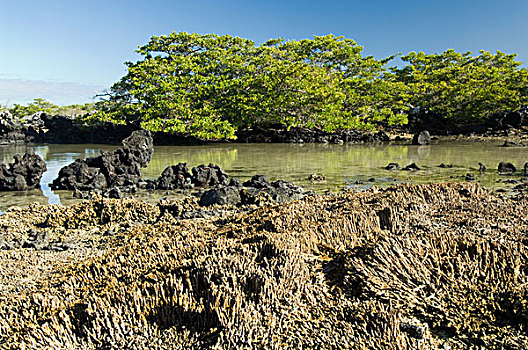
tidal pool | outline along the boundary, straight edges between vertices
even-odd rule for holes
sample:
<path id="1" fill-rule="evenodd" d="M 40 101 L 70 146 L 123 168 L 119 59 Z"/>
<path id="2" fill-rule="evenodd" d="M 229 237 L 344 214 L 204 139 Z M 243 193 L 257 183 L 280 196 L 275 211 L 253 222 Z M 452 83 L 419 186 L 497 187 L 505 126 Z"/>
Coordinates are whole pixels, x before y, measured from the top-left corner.
<path id="1" fill-rule="evenodd" d="M 374 186 L 384 187 L 399 183 L 424 183 L 446 181 L 464 181 L 465 175 L 471 173 L 482 186 L 490 189 L 505 188 L 504 180 L 522 180 L 520 171 L 528 158 L 528 148 L 519 147 L 509 148 L 499 147 L 504 141 L 439 141 L 427 146 L 414 146 L 407 144 L 375 144 L 353 145 L 313 144 L 214 144 L 198 146 L 156 146 L 151 163 L 143 170 L 144 178 L 156 179 L 167 166 L 186 161 L 190 170 L 193 166 L 212 163 L 220 165 L 230 176 L 245 180 L 256 174 L 264 174 L 271 180 L 284 179 L 320 193 L 327 190 L 338 191 L 343 188 L 365 189 Z M 48 204 L 61 203 L 67 205 L 80 201 L 72 197 L 71 191 L 52 191 L 49 186 L 61 168 L 79 158 L 84 158 L 98 155 L 101 150 L 111 150 L 119 147 L 114 145 L 34 145 L 0 146 L 0 159 L 5 163 L 11 162 L 14 154 L 23 154 L 29 147 L 46 161 L 48 169 L 42 177 L 41 189 L 24 192 L 0 192 L 0 212 L 11 206 L 27 206 L 33 202 Z M 177 192 L 158 191 L 152 192 L 142 191 L 134 197 L 155 201 L 162 197 L 180 196 Z M 519 170 L 515 176 L 498 176 L 497 166 L 500 161 L 512 162 Z M 414 162 L 421 168 L 417 171 L 385 170 L 385 166 L 392 162 L 398 163 L 402 168 Z M 314 172 L 326 176 L 326 182 L 312 183 L 306 178 Z M 484 163 L 489 170 L 480 175 L 478 162 Z"/>

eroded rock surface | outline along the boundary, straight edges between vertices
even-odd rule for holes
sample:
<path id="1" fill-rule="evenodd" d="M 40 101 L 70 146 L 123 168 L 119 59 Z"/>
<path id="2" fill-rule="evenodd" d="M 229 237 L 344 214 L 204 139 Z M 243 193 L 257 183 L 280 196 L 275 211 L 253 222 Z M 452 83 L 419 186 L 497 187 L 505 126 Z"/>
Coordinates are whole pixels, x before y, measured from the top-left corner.
<path id="1" fill-rule="evenodd" d="M 123 141 L 123 147 L 113 151 L 102 151 L 100 156 L 84 159 L 78 159 L 73 163 L 61 169 L 57 178 L 52 182 L 51 188 L 61 190 L 78 190 L 83 191 L 98 190 L 102 190 L 110 188 L 121 188 L 128 191 L 136 187 L 142 176 L 141 168 L 147 166 L 151 159 L 153 152 L 153 142 L 150 132 L 143 130 L 135 131 Z"/>
<path id="2" fill-rule="evenodd" d="M 186 163 L 177 163 L 179 164 L 167 167 L 162 173 L 160 177 L 156 181 L 154 186 L 158 189 L 165 189 L 169 190 L 178 189 L 189 189 L 195 187 L 209 187 L 217 185 L 227 185 L 229 181 L 229 175 L 217 165 L 213 164 L 205 165 L 201 165 L 192 168 L 192 175 L 189 171 Z"/>
<path id="3" fill-rule="evenodd" d="M 40 181 L 43 174 L 47 169 L 45 163 L 40 156 L 34 154 L 32 150 L 28 150 L 24 155 L 15 155 L 13 162 L 7 165 L 5 164 L 0 164 L 0 191 L 22 191 L 40 188 Z"/>
<path id="4" fill-rule="evenodd" d="M 232 182 L 227 186 L 217 186 L 203 193 L 199 202 L 203 206 L 209 206 L 215 204 L 223 205 L 224 204 L 240 205 L 251 204 L 256 204 L 265 202 L 270 204 L 277 203 L 282 203 L 303 198 L 304 196 L 314 194 L 310 191 L 306 191 L 302 188 L 290 182 L 278 180 L 271 183 L 265 175 L 254 175 L 251 179 L 241 184 L 236 182 Z"/>

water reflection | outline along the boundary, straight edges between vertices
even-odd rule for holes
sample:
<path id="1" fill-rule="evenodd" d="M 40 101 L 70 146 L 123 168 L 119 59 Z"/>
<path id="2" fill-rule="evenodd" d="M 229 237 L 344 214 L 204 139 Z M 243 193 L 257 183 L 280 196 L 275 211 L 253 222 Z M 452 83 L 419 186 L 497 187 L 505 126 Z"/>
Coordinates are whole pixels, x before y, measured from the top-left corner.
<path id="1" fill-rule="evenodd" d="M 496 173 L 497 164 L 501 161 L 511 162 L 520 168 L 528 159 L 528 150 L 524 148 L 506 148 L 498 147 L 502 142 L 486 142 L 453 141 L 437 143 L 427 146 L 414 146 L 403 144 L 359 145 L 308 144 L 217 144 L 198 146 L 156 146 L 151 164 L 144 170 L 144 178 L 156 179 L 166 166 L 182 162 L 188 163 L 189 168 L 202 164 L 214 163 L 219 165 L 232 176 L 244 180 L 257 173 L 268 175 L 271 180 L 282 179 L 295 182 L 307 188 L 321 192 L 327 189 L 337 190 L 344 187 L 367 188 L 373 185 L 386 186 L 396 183 L 409 182 L 424 183 L 451 180 L 462 181 L 466 173 L 473 173 L 484 187 L 494 188 L 499 177 Z M 70 204 L 79 201 L 71 197 L 71 191 L 52 191 L 48 185 L 58 176 L 59 169 L 79 158 L 97 156 L 101 149 L 112 150 L 117 146 L 97 145 L 17 145 L 13 146 L 0 146 L 0 159 L 4 162 L 11 162 L 14 154 L 25 152 L 30 147 L 46 161 L 48 169 L 42 179 L 41 190 L 16 193 L 0 193 L 0 210 L 13 205 L 25 206 L 32 202 Z M 412 172 L 402 171 L 388 171 L 383 168 L 390 162 L 399 163 L 402 167 L 412 163 L 417 163 L 421 170 Z M 306 178 L 313 173 L 325 174 L 327 180 L 323 183 L 310 183 Z M 478 174 L 478 161 L 486 164 L 489 170 L 484 174 Z M 155 200 L 164 194 L 156 193 L 150 194 L 143 192 L 142 197 L 149 196 Z M 452 167 L 439 168 L 440 164 L 452 165 Z"/>

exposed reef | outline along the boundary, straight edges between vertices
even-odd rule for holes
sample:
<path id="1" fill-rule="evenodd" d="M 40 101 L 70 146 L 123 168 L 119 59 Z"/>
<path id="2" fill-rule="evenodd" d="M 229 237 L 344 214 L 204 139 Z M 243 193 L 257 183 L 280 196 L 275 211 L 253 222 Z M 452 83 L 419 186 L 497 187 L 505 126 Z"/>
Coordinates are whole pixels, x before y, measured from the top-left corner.
<path id="1" fill-rule="evenodd" d="M 152 205 L 128 199 L 120 200 L 99 198 L 69 207 L 32 205 L 29 209 L 9 209 L 0 219 L 4 242 L 44 240 L 42 244 L 24 245 L 0 252 L 0 343 L 2 348 L 121 348 L 228 349 L 239 348 L 464 349 L 470 348 L 515 349 L 527 348 L 528 302 L 528 203 L 526 197 L 502 198 L 494 196 L 473 182 L 423 185 L 404 185 L 336 196 L 312 196 L 281 205 L 254 205 L 247 214 L 232 210 L 232 205 L 210 207 L 217 215 L 211 219 L 186 219 L 184 215 L 199 208 L 194 199 Z M 61 250 L 44 248 L 65 243 L 71 248 Z"/>

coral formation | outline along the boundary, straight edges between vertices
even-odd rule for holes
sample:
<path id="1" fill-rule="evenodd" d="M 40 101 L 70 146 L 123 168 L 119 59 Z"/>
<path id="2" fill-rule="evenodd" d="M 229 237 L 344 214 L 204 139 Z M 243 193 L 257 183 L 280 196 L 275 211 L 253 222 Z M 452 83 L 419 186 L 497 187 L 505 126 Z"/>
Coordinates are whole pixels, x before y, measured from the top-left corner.
<path id="1" fill-rule="evenodd" d="M 151 205 L 134 201 L 99 198 L 70 207 L 32 205 L 28 210 L 10 209 L 0 219 L 5 242 L 24 238 L 30 230 L 47 232 L 50 243 L 76 239 L 76 248 L 60 251 L 40 251 L 30 247 L 1 250 L 0 299 L 0 348 L 125 348 L 130 349 L 163 348 L 179 349 L 288 348 L 412 349 L 523 348 L 528 346 L 527 326 L 528 322 L 528 201 L 524 198 L 497 198 L 473 182 L 424 185 L 404 185 L 336 196 L 312 196 L 280 205 L 264 205 L 246 213 L 225 210 L 214 219 L 183 219 L 181 214 L 197 204 L 186 200 L 178 203 Z M 20 275 L 25 267 L 8 262 L 16 256 L 32 263 L 33 274 Z"/>

